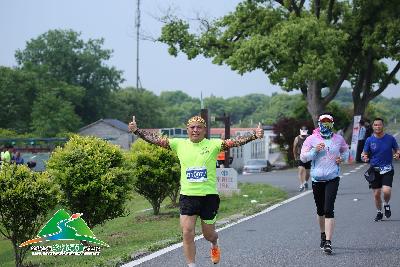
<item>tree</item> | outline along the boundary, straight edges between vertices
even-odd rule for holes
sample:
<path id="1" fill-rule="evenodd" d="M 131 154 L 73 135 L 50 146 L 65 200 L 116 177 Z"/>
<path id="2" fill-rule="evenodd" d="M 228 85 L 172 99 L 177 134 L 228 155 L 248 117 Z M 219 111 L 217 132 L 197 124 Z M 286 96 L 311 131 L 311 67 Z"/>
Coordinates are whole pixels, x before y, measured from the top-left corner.
<path id="1" fill-rule="evenodd" d="M 4 67 L 0 67 L 0 125 L 5 128 L 14 130 L 19 133 L 28 132 L 30 124 L 32 107 L 39 85 L 35 73 Z"/>
<path id="2" fill-rule="evenodd" d="M 52 210 L 57 205 L 59 198 L 59 192 L 58 188 L 47 172 L 32 172 L 27 166 L 23 165 L 7 164 L 3 163 L 0 173 L 0 233 L 12 242 L 15 254 L 15 262 L 17 267 L 23 266 L 23 262 L 29 247 L 18 248 L 20 244 L 35 237 L 47 218 L 48 212 Z"/>
<path id="3" fill-rule="evenodd" d="M 75 113 L 73 104 L 71 102 L 60 96 L 54 90 L 40 93 L 33 104 L 31 117 L 32 117 L 31 127 L 35 135 L 42 137 L 53 137 L 62 132 L 75 132 L 81 125 L 81 118 Z"/>
<path id="4" fill-rule="evenodd" d="M 112 99 L 111 110 L 109 113 L 112 117 L 125 122 L 128 122 L 132 120 L 132 115 L 135 115 L 139 124 L 144 128 L 159 128 L 168 126 L 168 123 L 164 120 L 168 118 L 168 114 L 165 114 L 165 105 L 159 98 L 159 97 L 152 92 L 145 89 L 139 88 L 128 87 L 112 93 Z"/>
<path id="5" fill-rule="evenodd" d="M 109 104 L 108 100 L 111 92 L 118 89 L 120 83 L 124 80 L 121 78 L 122 72 L 117 70 L 113 67 L 108 67 L 104 63 L 111 58 L 112 51 L 107 49 L 103 49 L 104 39 L 90 39 L 85 42 L 80 38 L 80 34 L 72 30 L 51 30 L 29 41 L 24 50 L 18 50 L 15 55 L 19 67 L 25 70 L 30 70 L 38 73 L 42 80 L 52 79 L 60 82 L 64 82 L 70 85 L 79 86 L 85 89 L 83 100 L 84 105 L 79 105 L 75 106 L 76 112 L 82 119 L 83 123 L 90 123 L 104 116 L 109 108 Z"/>
<path id="6" fill-rule="evenodd" d="M 47 169 L 51 174 L 59 185 L 63 193 L 63 202 L 69 210 L 83 213 L 83 218 L 90 228 L 102 223 L 107 220 L 115 218 L 124 214 L 125 210 L 125 203 L 129 196 L 129 192 L 131 189 L 131 175 L 124 167 L 124 159 L 120 148 L 96 137 L 90 137 L 74 136 L 66 143 L 64 147 L 58 147 L 52 154 L 47 164 Z"/>
<path id="7" fill-rule="evenodd" d="M 400 6 L 398 1 L 370 1 L 364 0 L 362 1 L 354 1 L 355 14 L 352 18 L 354 25 L 361 25 L 359 28 L 360 33 L 355 41 L 361 45 L 361 50 L 350 76 L 350 80 L 353 88 L 352 94 L 354 106 L 354 115 L 364 115 L 370 101 L 378 96 L 392 83 L 397 84 L 398 80 L 395 77 L 400 68 L 400 30 L 398 26 L 400 23 L 399 11 L 400 13 Z M 391 70 L 387 63 L 388 60 L 392 60 L 394 66 Z"/>
<path id="8" fill-rule="evenodd" d="M 138 140 L 132 145 L 129 157 L 129 165 L 134 177 L 134 190 L 148 200 L 152 206 L 154 215 L 159 215 L 161 204 L 166 197 L 177 191 L 180 185 L 180 168 L 179 161 L 175 153 L 171 151 L 152 144 L 149 144 L 142 140 Z"/>
<path id="9" fill-rule="evenodd" d="M 334 116 L 334 128 L 337 130 L 341 129 L 345 129 L 351 124 L 353 119 L 350 114 L 351 114 L 351 109 L 349 108 L 345 108 L 339 105 L 339 103 L 335 101 L 333 101 L 327 106 L 326 111 L 331 112 Z"/>
<path id="10" fill-rule="evenodd" d="M 200 113 L 201 104 L 199 99 L 191 97 L 185 93 L 181 91 L 165 91 L 160 93 L 160 99 L 165 105 L 165 114 L 167 114 L 168 118 L 164 118 L 168 120 L 170 127 L 186 127 L 185 123 L 187 120 L 189 118 Z"/>
<path id="11" fill-rule="evenodd" d="M 396 0 L 322 1 L 247 0 L 239 4 L 234 12 L 213 21 L 209 21 L 200 18 L 200 34 L 189 33 L 190 25 L 185 21 L 168 14 L 164 19 L 165 23 L 159 41 L 167 44 L 169 53 L 175 56 L 181 51 L 191 59 L 201 54 L 212 59 L 214 64 L 226 64 L 241 74 L 258 69 L 262 70 L 268 76 L 272 83 L 280 85 L 284 91 L 300 90 L 307 101 L 307 109 L 316 125 L 317 117 L 335 97 L 344 81 L 357 74 L 364 78 L 363 72 L 358 71 L 365 63 L 367 52 L 373 48 L 381 51 L 378 57 L 372 57 L 372 62 L 379 62 L 382 75 L 375 76 L 382 78 L 382 86 L 391 83 L 400 63 L 391 72 L 386 74 L 382 55 L 398 60 L 399 39 L 398 16 L 400 7 Z M 374 30 L 370 29 L 375 20 L 379 22 Z M 383 91 L 378 90 L 369 97 L 374 97 Z M 362 85 L 365 80 L 361 79 L 359 84 Z M 353 98 L 357 107 L 357 98 Z M 367 101 L 360 104 L 365 107 Z M 327 93 L 323 95 L 323 88 Z"/>

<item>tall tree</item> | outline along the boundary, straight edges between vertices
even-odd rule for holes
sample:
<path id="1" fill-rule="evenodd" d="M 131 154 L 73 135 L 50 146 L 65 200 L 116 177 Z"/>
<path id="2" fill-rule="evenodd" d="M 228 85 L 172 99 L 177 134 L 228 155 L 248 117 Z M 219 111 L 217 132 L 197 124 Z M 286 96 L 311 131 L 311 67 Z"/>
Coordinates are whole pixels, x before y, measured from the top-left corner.
<path id="1" fill-rule="evenodd" d="M 354 106 L 354 115 L 364 115 L 369 102 L 378 96 L 392 83 L 397 84 L 396 75 L 400 68 L 400 6 L 399 1 L 374 1 L 360 0 L 354 2 L 354 8 L 358 12 L 354 12 L 357 16 L 351 17 L 355 25 L 361 25 L 359 29 L 360 33 L 355 41 L 361 44 L 362 48 L 353 68 L 350 79 L 353 89 L 352 94 Z M 390 59 L 394 66 L 390 68 L 386 62 Z"/>
<path id="2" fill-rule="evenodd" d="M 39 86 L 36 74 L 35 73 L 3 67 L 0 67 L 0 128 L 11 129 L 19 133 L 28 132 L 30 124 L 32 107 Z"/>
<path id="3" fill-rule="evenodd" d="M 37 136 L 44 137 L 53 137 L 60 133 L 75 132 L 81 124 L 80 117 L 75 112 L 72 103 L 64 99 L 53 92 L 44 92 L 39 94 L 33 105 L 31 126 L 32 130 Z"/>
<path id="4" fill-rule="evenodd" d="M 181 91 L 165 91 L 160 93 L 160 99 L 165 105 L 165 114 L 167 114 L 167 119 L 169 123 L 170 127 L 186 127 L 185 122 L 191 117 L 200 113 L 201 104 L 199 99 L 191 97 L 185 93 Z"/>
<path id="5" fill-rule="evenodd" d="M 262 70 L 268 76 L 272 83 L 280 85 L 284 91 L 300 90 L 307 101 L 307 109 L 316 124 L 317 117 L 335 97 L 344 81 L 356 73 L 357 66 L 362 66 L 361 62 L 364 58 L 366 43 L 375 44 L 374 40 L 380 37 L 385 37 L 380 41 L 390 44 L 386 56 L 398 56 L 397 48 L 399 35 L 392 34 L 378 36 L 377 32 L 373 35 L 364 36 L 369 20 L 383 20 L 383 17 L 375 18 L 374 11 L 366 12 L 371 2 L 383 9 L 393 8 L 393 12 L 386 12 L 385 22 L 392 20 L 398 22 L 398 5 L 396 0 L 378 0 L 374 1 L 360 0 L 353 1 L 317 0 L 312 1 L 298 0 L 288 1 L 278 0 L 274 1 L 266 0 L 246 0 L 239 4 L 234 12 L 213 21 L 209 21 L 200 18 L 200 30 L 199 34 L 190 33 L 190 26 L 188 22 L 168 14 L 164 19 L 165 24 L 159 41 L 166 43 L 169 47 L 169 53 L 175 56 L 181 51 L 191 59 L 201 54 L 212 59 L 214 64 L 226 64 L 241 74 L 258 69 Z M 394 26 L 399 24 L 394 23 L 384 29 L 394 33 L 399 29 Z M 393 81 L 392 73 L 384 75 L 388 84 Z M 386 64 L 380 60 L 381 66 Z M 375 96 L 380 93 L 378 89 Z"/>
<path id="6" fill-rule="evenodd" d="M 112 93 L 112 99 L 111 110 L 107 115 L 122 121 L 127 122 L 132 121 L 132 115 L 136 116 L 139 127 L 147 128 L 155 128 L 168 127 L 168 114 L 164 114 L 165 105 L 159 98 L 159 97 L 150 91 L 140 88 L 128 87 Z"/>
<path id="7" fill-rule="evenodd" d="M 108 101 L 111 92 L 118 89 L 120 84 L 123 80 L 121 76 L 122 72 L 117 70 L 113 67 L 106 66 L 105 61 L 109 60 L 113 50 L 103 49 L 102 47 L 104 43 L 104 39 L 90 39 L 86 42 L 80 38 L 80 34 L 72 30 L 51 30 L 30 41 L 28 41 L 24 50 L 18 50 L 15 55 L 19 67 L 26 70 L 31 70 L 39 73 L 41 78 L 46 79 L 50 78 L 59 81 L 72 85 L 83 87 L 85 90 L 83 101 L 84 105 L 80 105 L 75 107 L 77 113 L 82 119 L 84 123 L 90 123 L 104 116 L 109 108 Z"/>

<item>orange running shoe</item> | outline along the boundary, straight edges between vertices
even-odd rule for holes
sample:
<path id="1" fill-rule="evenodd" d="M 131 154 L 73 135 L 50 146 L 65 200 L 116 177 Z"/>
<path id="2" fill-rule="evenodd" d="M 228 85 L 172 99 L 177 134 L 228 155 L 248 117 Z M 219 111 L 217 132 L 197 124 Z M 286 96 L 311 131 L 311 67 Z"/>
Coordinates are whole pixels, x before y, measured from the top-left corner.
<path id="1" fill-rule="evenodd" d="M 211 261 L 215 264 L 219 263 L 220 259 L 220 256 L 221 252 L 219 247 L 212 247 L 210 252 L 211 256 Z"/>

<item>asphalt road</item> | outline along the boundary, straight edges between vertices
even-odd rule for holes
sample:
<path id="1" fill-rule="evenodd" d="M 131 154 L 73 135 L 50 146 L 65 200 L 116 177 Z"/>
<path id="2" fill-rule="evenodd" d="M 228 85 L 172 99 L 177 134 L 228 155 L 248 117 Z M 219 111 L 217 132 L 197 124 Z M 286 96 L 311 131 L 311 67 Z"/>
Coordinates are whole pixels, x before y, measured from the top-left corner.
<path id="1" fill-rule="evenodd" d="M 258 175 L 239 176 L 239 181 L 258 182 L 265 182 L 286 190 L 293 199 L 268 211 L 223 229 L 219 231 L 222 255 L 220 264 L 215 266 L 387 266 L 400 266 L 400 162 L 395 164 L 395 174 L 391 204 L 392 208 L 392 217 L 379 222 L 372 221 L 376 214 L 371 192 L 363 177 L 363 173 L 367 168 L 367 164 L 344 165 L 335 207 L 336 226 L 332 244 L 335 252 L 331 255 L 325 255 L 319 247 L 320 235 L 316 217 L 316 211 L 311 190 L 300 194 L 298 191 L 298 183 L 295 169 L 279 171 Z M 154 254 L 130 263 L 125 266 L 186 266 L 181 245 L 177 244 Z M 197 249 L 196 266 L 212 266 L 209 256 L 210 244 L 201 237 L 196 241 Z"/>

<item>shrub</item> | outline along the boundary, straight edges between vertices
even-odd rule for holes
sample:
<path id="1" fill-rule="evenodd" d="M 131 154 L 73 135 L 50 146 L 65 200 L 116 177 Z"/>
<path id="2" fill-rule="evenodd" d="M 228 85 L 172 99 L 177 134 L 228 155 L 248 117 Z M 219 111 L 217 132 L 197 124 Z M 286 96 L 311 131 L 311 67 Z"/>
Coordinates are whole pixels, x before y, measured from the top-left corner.
<path id="1" fill-rule="evenodd" d="M 90 228 L 105 221 L 124 215 L 125 210 L 125 203 L 129 196 L 131 188 L 131 176 L 128 171 L 123 168 L 124 159 L 121 150 L 115 145 L 95 137 L 91 137 L 73 136 L 65 145 L 63 148 L 59 147 L 52 153 L 47 165 L 48 170 L 59 184 L 64 196 L 63 203 L 72 211 L 84 213 L 82 216 Z"/>
<path id="2" fill-rule="evenodd" d="M 129 157 L 130 167 L 133 174 L 134 180 L 133 186 L 135 191 L 146 198 L 152 206 L 154 215 L 159 214 L 161 204 L 166 197 L 171 195 L 179 189 L 180 175 L 180 168 L 179 161 L 175 153 L 169 150 L 150 144 L 149 144 L 142 140 L 138 140 L 132 145 Z"/>
<path id="3" fill-rule="evenodd" d="M 47 172 L 40 173 L 32 172 L 26 165 L 3 164 L 0 173 L 0 233 L 12 242 L 15 253 L 15 258 L 16 266 L 21 266 L 27 251 L 29 247 L 18 248 L 19 244 L 35 237 L 46 219 L 48 212 L 56 207 L 59 199 L 59 189 L 51 179 Z"/>

